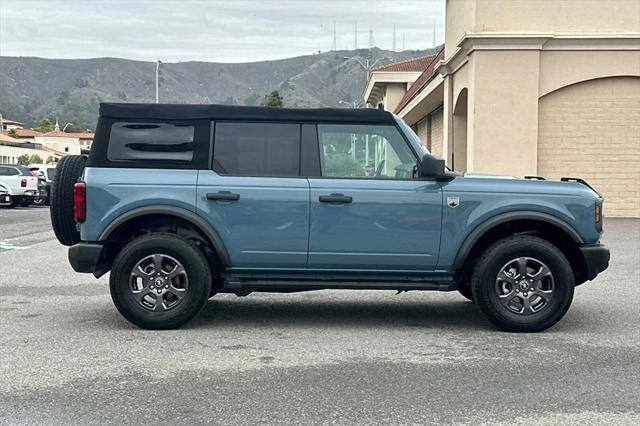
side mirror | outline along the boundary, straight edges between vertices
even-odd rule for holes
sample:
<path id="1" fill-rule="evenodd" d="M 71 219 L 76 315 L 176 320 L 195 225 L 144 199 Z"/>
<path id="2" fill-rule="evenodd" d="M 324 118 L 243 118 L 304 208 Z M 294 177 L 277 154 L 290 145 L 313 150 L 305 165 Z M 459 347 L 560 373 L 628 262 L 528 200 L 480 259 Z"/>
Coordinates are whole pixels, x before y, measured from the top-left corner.
<path id="1" fill-rule="evenodd" d="M 427 178 L 441 178 L 445 176 L 445 162 L 444 160 L 429 154 L 425 154 L 419 161 L 419 176 Z"/>

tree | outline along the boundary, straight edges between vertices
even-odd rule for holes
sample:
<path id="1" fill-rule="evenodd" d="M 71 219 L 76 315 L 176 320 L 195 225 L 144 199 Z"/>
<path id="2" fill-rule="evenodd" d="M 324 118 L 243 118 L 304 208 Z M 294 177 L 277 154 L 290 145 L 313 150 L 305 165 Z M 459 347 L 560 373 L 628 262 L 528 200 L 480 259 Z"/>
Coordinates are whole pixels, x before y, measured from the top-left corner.
<path id="1" fill-rule="evenodd" d="M 17 138 L 18 137 L 16 129 L 12 128 L 11 130 L 10 128 L 8 135 L 13 138 Z"/>
<path id="2" fill-rule="evenodd" d="M 29 163 L 30 156 L 27 154 L 23 154 L 17 158 L 17 163 L 23 165 L 28 165 Z"/>
<path id="3" fill-rule="evenodd" d="M 51 121 L 47 118 L 43 118 L 40 122 L 39 126 L 34 128 L 36 131 L 45 133 L 48 132 L 53 131 L 54 127 L 54 126 Z"/>
<path id="4" fill-rule="evenodd" d="M 284 100 L 277 90 L 273 90 L 270 94 L 264 96 L 264 99 L 262 103 L 263 106 L 274 107 L 283 107 L 284 105 Z"/>
<path id="5" fill-rule="evenodd" d="M 54 164 L 55 162 L 55 160 L 53 156 L 49 156 L 46 161 L 46 164 Z"/>
<path id="6" fill-rule="evenodd" d="M 43 162 L 43 160 L 39 155 L 35 154 L 29 157 L 29 164 L 42 164 Z"/>

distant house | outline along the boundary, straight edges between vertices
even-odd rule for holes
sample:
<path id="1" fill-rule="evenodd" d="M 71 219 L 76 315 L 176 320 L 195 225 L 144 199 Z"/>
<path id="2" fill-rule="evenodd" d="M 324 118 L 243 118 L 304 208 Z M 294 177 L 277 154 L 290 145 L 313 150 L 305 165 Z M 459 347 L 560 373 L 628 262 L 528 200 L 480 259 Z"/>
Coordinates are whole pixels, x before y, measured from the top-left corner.
<path id="1" fill-rule="evenodd" d="M 1 126 L 3 131 L 7 130 L 18 129 L 23 129 L 24 125 L 22 123 L 12 120 L 6 118 L 2 118 L 1 121 L 2 122 Z"/>
<path id="2" fill-rule="evenodd" d="M 373 71 L 364 92 L 364 100 L 394 112 L 406 121 L 430 150 L 444 159 L 450 168 L 465 172 L 503 174 L 516 176 L 537 175 L 553 179 L 567 176 L 584 178 L 604 195 L 607 213 L 611 216 L 640 217 L 640 50 L 640 2 L 633 0 L 606 2 L 580 0 L 546 1 L 527 0 L 513 1 L 446 0 L 444 49 L 415 77 L 415 69 L 404 69 L 401 63 Z"/>

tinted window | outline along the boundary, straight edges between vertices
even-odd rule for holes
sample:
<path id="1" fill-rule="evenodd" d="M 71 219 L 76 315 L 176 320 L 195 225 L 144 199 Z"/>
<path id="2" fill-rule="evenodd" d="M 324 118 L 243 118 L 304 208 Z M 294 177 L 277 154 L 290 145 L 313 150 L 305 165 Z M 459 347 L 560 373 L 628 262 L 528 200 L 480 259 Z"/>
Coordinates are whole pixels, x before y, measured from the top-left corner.
<path id="1" fill-rule="evenodd" d="M 232 174 L 262 176 L 299 176 L 300 125 L 296 124 L 264 123 L 224 123 L 216 122 L 215 127 L 214 158 L 214 169 L 223 174 Z"/>
<path id="2" fill-rule="evenodd" d="M 20 174 L 20 172 L 16 169 L 12 167 L 0 167 L 0 175 L 5 176 L 21 175 Z"/>
<path id="3" fill-rule="evenodd" d="M 157 160 L 188 162 L 193 159 L 195 127 L 191 124 L 185 123 L 170 123 L 114 122 L 111 127 L 107 154 L 107 158 L 112 161 L 159 161 Z"/>
<path id="4" fill-rule="evenodd" d="M 398 131 L 394 126 L 354 125 L 318 125 L 318 135 L 320 150 L 320 159 L 322 176 L 333 177 L 389 178 L 408 179 L 413 178 L 413 171 L 417 162 L 413 153 Z"/>
<path id="5" fill-rule="evenodd" d="M 56 169 L 54 168 L 47 168 L 46 170 L 47 176 L 49 180 L 53 180 L 55 177 L 56 173 Z"/>

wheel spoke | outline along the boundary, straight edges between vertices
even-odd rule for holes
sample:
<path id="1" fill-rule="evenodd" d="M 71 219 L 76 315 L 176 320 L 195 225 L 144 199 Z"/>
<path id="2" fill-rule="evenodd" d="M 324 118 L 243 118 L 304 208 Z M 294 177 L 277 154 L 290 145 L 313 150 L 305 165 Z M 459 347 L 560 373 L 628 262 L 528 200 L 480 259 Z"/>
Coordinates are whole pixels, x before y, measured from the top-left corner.
<path id="1" fill-rule="evenodd" d="M 533 278 L 537 281 L 539 281 L 544 278 L 553 276 L 552 275 L 552 274 L 548 267 L 544 266 L 546 265 L 541 265 L 541 267 L 539 271 L 531 278 Z"/>
<path id="2" fill-rule="evenodd" d="M 154 268 L 154 272 L 159 273 L 163 272 L 162 271 L 162 264 L 163 256 L 159 254 L 154 254 L 153 257 Z"/>
<path id="3" fill-rule="evenodd" d="M 185 273 L 185 271 L 184 267 L 180 264 L 176 264 L 174 269 L 169 273 L 167 274 L 167 278 L 170 279 L 172 279 L 177 276 L 181 275 Z"/>
<path id="4" fill-rule="evenodd" d="M 522 298 L 521 298 L 523 306 L 522 314 L 527 315 L 534 312 L 531 305 L 530 300 L 528 297 L 524 297 Z"/>
<path id="5" fill-rule="evenodd" d="M 506 271 L 502 270 L 501 270 L 498 275 L 498 280 L 500 281 L 504 281 L 509 283 L 515 285 L 515 279 L 509 275 L 508 275 Z"/>
<path id="6" fill-rule="evenodd" d="M 517 271 L 519 275 L 519 277 L 526 277 L 527 275 L 527 258 L 523 257 L 519 257 L 517 260 Z"/>

